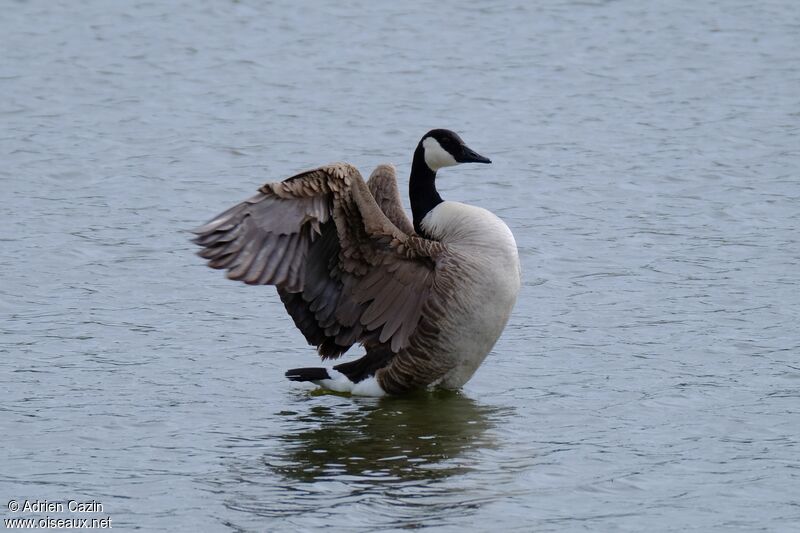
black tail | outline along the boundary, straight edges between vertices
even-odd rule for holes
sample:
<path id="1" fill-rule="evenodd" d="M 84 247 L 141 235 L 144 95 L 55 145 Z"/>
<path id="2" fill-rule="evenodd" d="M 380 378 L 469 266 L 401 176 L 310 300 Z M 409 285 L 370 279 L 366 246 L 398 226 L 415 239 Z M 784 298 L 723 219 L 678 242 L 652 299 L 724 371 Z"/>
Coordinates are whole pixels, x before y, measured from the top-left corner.
<path id="1" fill-rule="evenodd" d="M 307 381 L 317 381 L 325 379 L 331 379 L 326 369 L 317 367 L 318 368 L 300 368 L 288 370 L 285 375 L 289 380 L 302 382 Z"/>

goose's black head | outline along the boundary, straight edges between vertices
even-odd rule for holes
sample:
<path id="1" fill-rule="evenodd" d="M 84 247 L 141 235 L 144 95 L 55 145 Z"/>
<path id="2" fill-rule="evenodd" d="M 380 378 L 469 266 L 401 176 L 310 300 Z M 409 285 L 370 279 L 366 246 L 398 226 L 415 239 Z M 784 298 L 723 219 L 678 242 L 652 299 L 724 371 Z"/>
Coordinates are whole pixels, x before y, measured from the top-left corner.
<path id="1" fill-rule="evenodd" d="M 491 160 L 478 154 L 467 146 L 464 142 L 455 132 L 445 129 L 434 129 L 425 134 L 420 141 L 417 150 L 422 150 L 425 162 L 429 169 L 435 172 L 444 167 L 465 163 L 491 163 Z"/>
<path id="2" fill-rule="evenodd" d="M 443 201 L 435 186 L 436 172 L 441 168 L 469 162 L 484 163 L 492 163 L 489 159 L 478 154 L 467 146 L 457 134 L 449 130 L 443 129 L 434 129 L 424 135 L 415 150 L 409 183 L 409 193 L 413 217 L 414 228 L 417 233 L 428 237 L 421 225 L 425 216 Z"/>

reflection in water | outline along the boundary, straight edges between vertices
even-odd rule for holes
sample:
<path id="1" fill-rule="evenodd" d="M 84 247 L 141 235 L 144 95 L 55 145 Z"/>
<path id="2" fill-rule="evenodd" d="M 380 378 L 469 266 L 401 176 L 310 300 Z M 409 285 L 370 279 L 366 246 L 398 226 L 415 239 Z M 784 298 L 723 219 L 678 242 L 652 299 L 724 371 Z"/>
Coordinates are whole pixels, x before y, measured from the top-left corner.
<path id="1" fill-rule="evenodd" d="M 343 475 L 384 478 L 388 477 L 404 480 L 443 478 L 464 471 L 468 466 L 457 460 L 464 451 L 491 444 L 485 433 L 490 424 L 490 416 L 495 409 L 485 407 L 458 393 L 442 391 L 397 398 L 385 398 L 370 404 L 351 404 L 350 409 L 322 406 L 313 407 L 308 413 L 294 416 L 295 421 L 302 423 L 305 429 L 282 436 L 286 454 L 281 461 L 272 465 L 276 471 L 292 479 L 308 481 Z"/>
<path id="2" fill-rule="evenodd" d="M 338 514 L 350 504 L 367 503 L 380 507 L 388 523 L 413 527 L 420 525 L 422 515 L 442 520 L 474 510 L 477 502 L 465 503 L 459 487 L 444 482 L 448 478 L 469 472 L 479 459 L 469 451 L 494 448 L 494 443 L 488 430 L 513 410 L 481 405 L 459 393 L 438 391 L 395 398 L 372 399 L 339 397 L 329 393 L 313 393 L 300 404 L 313 404 L 302 412 L 286 411 L 278 413 L 282 434 L 263 438 L 274 445 L 265 453 L 243 457 L 241 447 L 229 464 L 229 477 L 214 484 L 228 495 L 227 508 L 246 513 L 241 517 L 259 527 L 266 518 L 290 521 L 308 513 L 319 513 L 327 517 Z M 364 517 L 350 514 L 336 520 L 357 528 Z"/>

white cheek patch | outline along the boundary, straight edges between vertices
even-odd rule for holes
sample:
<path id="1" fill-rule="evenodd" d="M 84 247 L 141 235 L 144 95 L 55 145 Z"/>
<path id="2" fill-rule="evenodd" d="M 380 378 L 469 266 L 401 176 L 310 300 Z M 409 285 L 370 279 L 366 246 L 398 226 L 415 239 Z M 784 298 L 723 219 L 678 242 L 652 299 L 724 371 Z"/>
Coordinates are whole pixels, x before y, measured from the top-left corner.
<path id="1" fill-rule="evenodd" d="M 458 163 L 451 154 L 442 148 L 442 147 L 436 139 L 432 137 L 428 137 L 423 141 L 424 155 L 425 161 L 427 165 L 431 170 L 436 171 L 440 168 L 450 166 L 454 166 Z"/>

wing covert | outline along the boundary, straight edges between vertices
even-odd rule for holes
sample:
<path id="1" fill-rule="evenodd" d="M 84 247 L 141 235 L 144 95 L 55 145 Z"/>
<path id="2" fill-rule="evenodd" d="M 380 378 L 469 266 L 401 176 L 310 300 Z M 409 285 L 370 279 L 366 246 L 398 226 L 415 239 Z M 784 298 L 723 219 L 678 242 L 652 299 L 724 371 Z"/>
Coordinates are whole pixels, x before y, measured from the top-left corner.
<path id="1" fill-rule="evenodd" d="M 209 267 L 227 270 L 229 278 L 252 284 L 275 285 L 287 310 L 309 343 L 315 345 L 323 358 L 339 356 L 357 342 L 367 346 L 384 345 L 395 353 L 406 347 L 420 319 L 423 306 L 431 290 L 437 257 L 443 250 L 443 245 L 408 233 L 398 228 L 386 215 L 357 170 L 349 164 L 333 164 L 302 173 L 283 181 L 262 186 L 258 194 L 226 211 L 196 230 L 196 243 L 204 248 L 198 254 L 207 259 Z"/>

